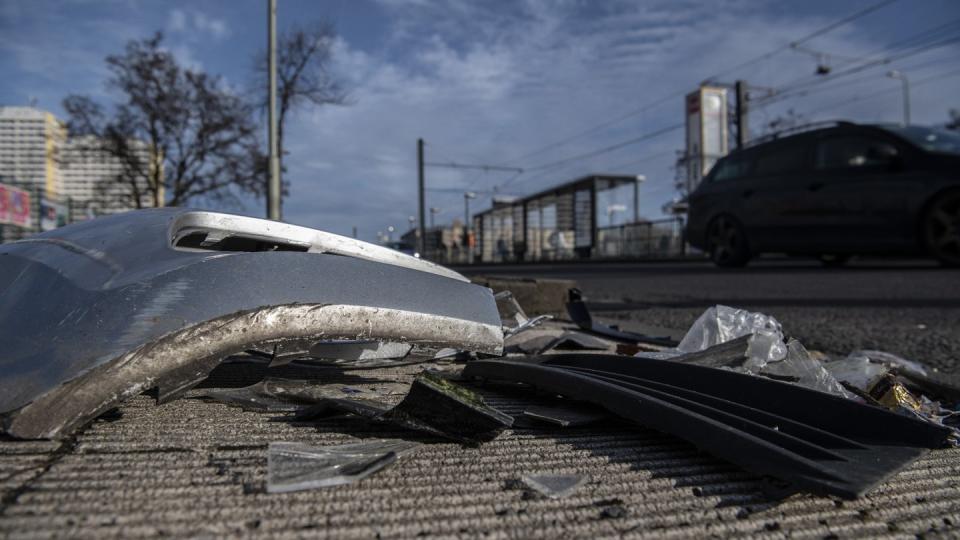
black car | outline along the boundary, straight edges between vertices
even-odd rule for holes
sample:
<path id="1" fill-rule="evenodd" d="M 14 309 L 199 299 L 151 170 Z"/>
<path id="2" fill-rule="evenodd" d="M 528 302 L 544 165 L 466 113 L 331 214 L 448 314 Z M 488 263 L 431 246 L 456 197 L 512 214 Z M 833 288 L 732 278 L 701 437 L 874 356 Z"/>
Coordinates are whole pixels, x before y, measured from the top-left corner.
<path id="1" fill-rule="evenodd" d="M 825 264 L 842 264 L 854 254 L 928 253 L 948 265 L 960 265 L 960 135 L 943 129 L 915 126 L 868 125 L 839 122 L 785 136 L 772 137 L 730 154 L 719 160 L 689 198 L 688 243 L 709 253 L 718 266 L 744 266 L 753 255 L 770 252 L 819 256 Z"/>

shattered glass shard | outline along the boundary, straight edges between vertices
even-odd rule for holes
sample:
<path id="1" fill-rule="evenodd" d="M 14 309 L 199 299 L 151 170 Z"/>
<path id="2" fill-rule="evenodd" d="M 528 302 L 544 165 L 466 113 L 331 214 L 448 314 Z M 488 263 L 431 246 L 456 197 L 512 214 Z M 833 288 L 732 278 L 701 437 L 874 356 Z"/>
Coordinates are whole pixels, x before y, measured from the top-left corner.
<path id="1" fill-rule="evenodd" d="M 270 442 L 268 453 L 268 469 L 267 492 L 272 493 L 281 493 L 353 483 L 369 476 L 390 465 L 400 457 L 417 449 L 421 444 L 400 440 L 374 440 L 361 443 L 335 446 L 316 447 L 301 443 L 285 442 Z"/>
<path id="2" fill-rule="evenodd" d="M 599 421 L 607 416 L 604 410 L 588 405 L 584 405 L 584 408 L 578 409 L 567 407 L 554 407 L 532 406 L 523 411 L 524 416 L 547 423 L 558 425 L 564 427 L 574 427 L 586 425 Z"/>
<path id="3" fill-rule="evenodd" d="M 571 475 L 524 475 L 522 478 L 523 483 L 528 487 L 545 496 L 551 498 L 562 498 L 570 495 L 589 480 L 589 476 L 573 474 Z"/>

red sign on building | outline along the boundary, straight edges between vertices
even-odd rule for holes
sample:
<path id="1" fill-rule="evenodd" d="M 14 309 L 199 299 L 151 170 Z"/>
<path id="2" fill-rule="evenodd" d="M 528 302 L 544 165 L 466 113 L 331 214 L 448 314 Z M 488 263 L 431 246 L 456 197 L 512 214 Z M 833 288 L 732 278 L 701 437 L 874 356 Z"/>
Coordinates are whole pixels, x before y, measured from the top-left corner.
<path id="1" fill-rule="evenodd" d="M 30 195 L 27 191 L 7 185 L 0 184 L 0 224 L 5 224 L 14 225 L 22 227 L 29 227 L 30 223 Z"/>

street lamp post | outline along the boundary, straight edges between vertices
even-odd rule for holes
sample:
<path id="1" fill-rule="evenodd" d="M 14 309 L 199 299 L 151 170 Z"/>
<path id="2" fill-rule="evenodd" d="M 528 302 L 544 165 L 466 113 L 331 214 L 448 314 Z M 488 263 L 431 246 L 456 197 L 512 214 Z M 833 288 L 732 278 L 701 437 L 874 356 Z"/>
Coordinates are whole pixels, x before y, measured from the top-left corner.
<path id="1" fill-rule="evenodd" d="M 887 76 L 891 78 L 900 80 L 903 87 L 903 123 L 906 127 L 910 125 L 910 108 L 909 85 L 909 80 L 904 74 L 897 70 L 892 70 L 887 73 Z"/>
<path id="2" fill-rule="evenodd" d="M 646 180 L 646 175 L 637 175 L 633 187 L 633 207 L 633 221 L 638 224 L 640 215 L 639 208 L 639 190 L 640 184 Z"/>
<path id="3" fill-rule="evenodd" d="M 463 236 L 462 245 L 466 250 L 470 249 L 470 239 L 469 235 L 470 227 L 470 220 L 469 203 L 470 199 L 476 198 L 476 193 L 472 192 L 464 192 L 464 200 L 465 208 L 464 213 Z M 472 262 L 468 251 L 467 262 Z"/>
<path id="4" fill-rule="evenodd" d="M 429 209 L 430 213 L 430 229 L 434 228 L 435 224 L 435 215 L 441 212 L 441 209 L 437 207 L 432 207 Z"/>

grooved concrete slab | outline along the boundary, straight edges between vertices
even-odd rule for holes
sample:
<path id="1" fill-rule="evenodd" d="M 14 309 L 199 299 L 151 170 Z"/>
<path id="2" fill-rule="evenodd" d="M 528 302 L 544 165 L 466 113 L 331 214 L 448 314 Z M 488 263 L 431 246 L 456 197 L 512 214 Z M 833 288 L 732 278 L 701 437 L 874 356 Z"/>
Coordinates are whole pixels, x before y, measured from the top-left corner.
<path id="1" fill-rule="evenodd" d="M 825 537 L 903 536 L 935 532 L 955 537 L 960 517 L 960 449 L 934 451 L 867 496 L 851 503 L 801 494 L 781 501 L 767 494 L 767 483 L 678 439 L 612 418 L 594 426 L 567 429 L 523 424 L 476 448 L 463 447 L 402 430 L 342 417 L 305 425 L 276 420 L 277 414 L 247 412 L 221 404 L 186 398 L 157 408 L 148 396 L 140 396 L 63 443 L 0 441 L 0 535 L 21 538 L 129 538 L 164 535 L 363 538 L 380 537 L 445 536 L 509 538 L 605 537 L 622 535 L 644 537 L 768 536 Z M 393 436 L 424 442 L 426 446 L 375 475 L 354 485 L 287 494 L 266 494 L 267 445 L 272 441 L 296 441 L 321 445 Z M 380 391 L 389 402 L 401 398 L 394 380 L 409 381 L 420 366 L 349 373 L 285 367 L 270 374 L 294 378 L 311 374 L 329 382 Z M 590 481 L 567 499 L 544 499 L 517 487 L 515 480 L 527 473 L 590 475 Z M 490 404 L 517 416 L 527 404 L 550 404 L 552 399 L 498 386 L 478 387 Z M 216 370 L 208 386 L 241 386 L 257 380 L 265 371 L 260 366 L 232 365 Z"/>

